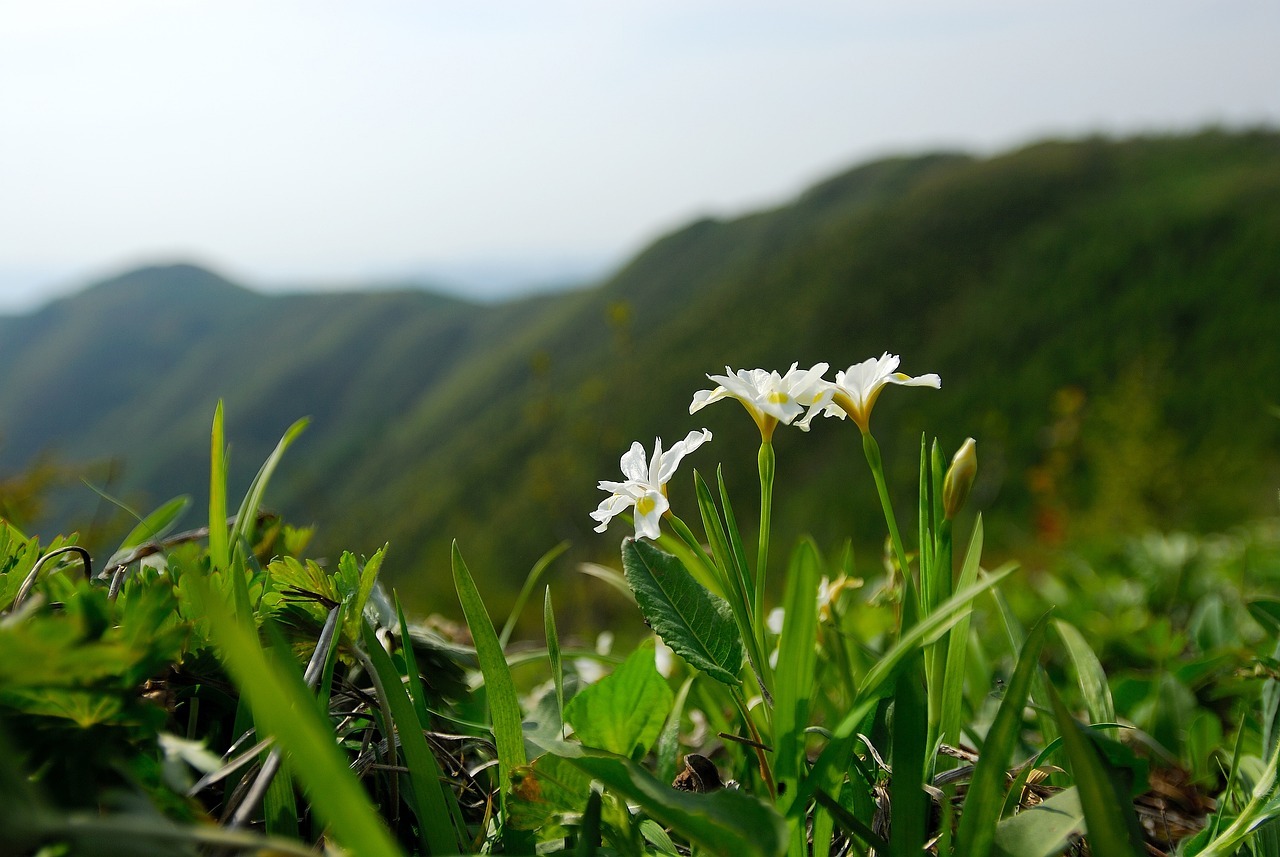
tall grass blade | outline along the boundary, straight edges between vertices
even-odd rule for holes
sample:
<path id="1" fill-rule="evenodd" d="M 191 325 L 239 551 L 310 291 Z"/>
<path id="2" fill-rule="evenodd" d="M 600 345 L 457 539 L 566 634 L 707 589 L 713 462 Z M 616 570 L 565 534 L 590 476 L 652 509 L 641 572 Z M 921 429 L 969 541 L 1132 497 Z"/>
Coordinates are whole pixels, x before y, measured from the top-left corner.
<path id="1" fill-rule="evenodd" d="M 227 455 L 224 428 L 223 401 L 219 400 L 215 409 L 211 435 L 211 463 L 209 505 L 209 534 L 208 539 L 210 561 L 212 568 L 226 570 L 229 565 L 229 541 L 227 523 Z"/>
<path id="2" fill-rule="evenodd" d="M 794 551 L 788 571 L 784 604 L 784 620 L 779 648 L 778 669 L 775 680 L 775 697 L 773 717 L 775 757 L 774 772 L 777 782 L 786 789 L 779 796 L 778 809 L 785 814 L 796 792 L 797 781 L 803 772 L 805 747 L 805 728 L 809 725 L 810 699 L 813 693 L 816 668 L 816 644 L 818 621 L 817 597 L 819 577 L 819 561 L 815 546 L 806 539 Z"/>
<path id="3" fill-rule="evenodd" d="M 560 644 L 553 611 L 550 587 L 545 588 L 543 611 L 544 629 L 556 700 L 557 724 L 558 736 L 564 737 L 564 678 Z"/>
<path id="4" fill-rule="evenodd" d="M 892 818 L 890 834 L 891 854 L 916 855 L 923 853 L 926 832 L 929 828 L 929 806 L 924 788 L 928 735 L 927 701 L 923 653 L 914 647 L 895 674 L 893 699 L 892 760 L 892 777 L 890 783 Z M 906 576 L 902 603 L 902 624 L 904 637 L 916 622 L 917 601 L 912 578 Z"/>
<path id="5" fill-rule="evenodd" d="M 390 657 L 379 642 L 371 625 L 366 619 L 363 623 L 363 644 L 370 661 L 381 678 L 380 686 L 386 693 L 394 730 L 386 735 L 389 742 L 398 740 L 404 755 L 412 797 L 411 806 L 417 818 L 422 842 L 429 853 L 436 854 L 459 853 L 465 850 L 465 838 L 456 832 L 450 820 L 458 811 L 448 805 L 454 797 L 443 788 L 441 769 L 424 736 L 424 730 L 414 706 Z"/>
<path id="6" fill-rule="evenodd" d="M 1016 568 L 1010 565 L 993 572 L 981 581 L 963 589 L 938 607 L 930 616 L 924 618 L 902 634 L 900 638 L 891 648 L 868 672 L 859 686 L 858 693 L 859 701 L 880 695 L 886 684 L 906 656 L 954 626 L 965 614 L 976 597 L 989 590 L 1011 573 Z"/>
<path id="7" fill-rule="evenodd" d="M 519 702 L 502 646 L 472 577 L 455 542 L 452 549 L 452 566 L 455 585 L 468 627 L 471 633 L 484 679 L 499 762 L 499 788 L 504 800 L 509 793 L 511 786 L 510 776 L 513 771 L 527 762 L 521 725 L 522 717 Z"/>
<path id="8" fill-rule="evenodd" d="M 963 690 L 967 666 L 968 640 L 972 614 L 966 614 L 957 622 L 948 635 L 947 659 L 944 673 L 940 736 L 943 741 L 953 746 L 958 746 L 963 718 Z M 983 523 L 980 514 L 977 519 L 957 584 L 958 589 L 962 591 L 969 589 L 977 580 L 983 543 Z"/>
<path id="9" fill-rule="evenodd" d="M 956 857 L 988 857 L 993 851 L 996 828 L 1002 814 L 1007 771 L 1018 743 L 1027 699 L 1046 633 L 1048 618 L 1047 614 L 1039 620 L 1028 636 L 994 721 L 989 729 L 966 796 L 957 833 Z"/>
<path id="10" fill-rule="evenodd" d="M 523 610 L 535 586 L 541 581 L 553 561 L 566 551 L 571 544 L 567 541 L 562 541 L 542 555 L 535 563 L 527 577 L 515 601 L 499 636 L 500 643 L 504 649 L 507 645 Z"/>
<path id="11" fill-rule="evenodd" d="M 740 565 L 739 557 L 731 545 L 728 535 L 705 481 L 695 472 L 695 485 L 700 513 L 721 578 L 726 580 L 729 593 L 728 603 L 733 613 L 739 634 L 745 645 L 747 658 L 766 701 L 772 705 L 772 682 L 769 676 L 768 664 L 763 655 L 763 626 L 756 623 L 750 575 L 744 560 Z"/>
<path id="12" fill-rule="evenodd" d="M 1088 730 L 1075 721 L 1058 694 L 1050 684 L 1046 686 L 1073 777 L 1077 786 L 1088 830 L 1088 839 L 1092 853 L 1104 857 L 1134 857 L 1145 853 L 1143 839 L 1129 795 L 1113 775 L 1101 753 L 1088 734 Z"/>
<path id="13" fill-rule="evenodd" d="M 158 539 L 164 535 L 191 503 L 190 496 L 182 495 L 169 500 L 143 518 L 130 532 L 104 566 L 108 570 L 123 557 L 139 546 Z"/>
<path id="14" fill-rule="evenodd" d="M 1062 619 L 1056 619 L 1054 627 L 1067 649 L 1089 718 L 1094 724 L 1116 722 L 1116 714 L 1112 697 L 1105 673 L 1098 658 L 1083 636 L 1074 626 Z M 1115 729 L 1110 729 L 1103 733 L 1112 738 L 1118 737 Z"/>
<path id="15" fill-rule="evenodd" d="M 230 534 L 230 546 L 236 546 L 242 542 L 251 543 L 256 525 L 256 516 L 269 481 L 283 455 L 296 439 L 309 424 L 309 419 L 305 418 L 296 421 L 288 428 L 253 480 L 241 503 Z"/>
<path id="16" fill-rule="evenodd" d="M 400 853 L 363 788 L 338 749 L 332 729 L 315 704 L 299 673 L 282 660 L 267 659 L 254 631 L 239 620 L 218 593 L 210 591 L 204 580 L 189 574 L 183 582 L 202 590 L 212 635 L 229 672 L 247 702 L 260 729 L 278 739 L 316 812 L 331 826 L 336 839 L 352 852 L 364 855 L 396 855 Z"/>

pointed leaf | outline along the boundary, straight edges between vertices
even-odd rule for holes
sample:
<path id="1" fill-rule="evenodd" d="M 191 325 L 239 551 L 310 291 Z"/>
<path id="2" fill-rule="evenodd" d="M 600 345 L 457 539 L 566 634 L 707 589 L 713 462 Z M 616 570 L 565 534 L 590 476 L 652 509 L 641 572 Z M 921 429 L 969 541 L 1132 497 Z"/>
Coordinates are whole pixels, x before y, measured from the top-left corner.
<path id="1" fill-rule="evenodd" d="M 695 581 L 679 560 L 645 542 L 625 539 L 622 550 L 624 571 L 646 620 L 663 641 L 693 666 L 725 684 L 738 685 L 744 657 L 743 647 L 729 605 Z"/>

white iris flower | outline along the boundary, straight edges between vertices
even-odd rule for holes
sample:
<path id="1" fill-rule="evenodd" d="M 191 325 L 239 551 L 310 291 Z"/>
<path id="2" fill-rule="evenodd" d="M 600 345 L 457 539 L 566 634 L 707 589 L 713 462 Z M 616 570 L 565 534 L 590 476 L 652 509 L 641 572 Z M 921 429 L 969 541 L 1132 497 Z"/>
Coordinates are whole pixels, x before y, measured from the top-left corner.
<path id="1" fill-rule="evenodd" d="M 797 425 L 807 431 L 809 419 L 831 401 L 830 384 L 821 377 L 829 368 L 827 363 L 820 363 L 807 370 L 800 370 L 794 362 L 785 375 L 760 369 L 732 371 L 726 366 L 726 375 L 707 375 L 709 379 L 720 384 L 713 390 L 704 390 L 696 393 L 689 409 L 691 414 L 711 403 L 727 397 L 739 400 L 759 426 L 763 441 L 769 442 L 778 423 L 791 424 L 808 408 L 809 412 Z"/>
<path id="2" fill-rule="evenodd" d="M 940 388 L 940 377 L 932 373 L 916 377 L 912 377 L 897 371 L 900 360 L 899 356 L 885 352 L 879 359 L 872 358 L 851 366 L 846 370 L 837 372 L 834 385 L 830 385 L 828 393 L 830 401 L 821 412 L 825 415 L 852 419 L 864 433 L 869 432 L 869 417 L 876 400 L 884 387 L 889 384 Z M 798 424 L 807 429 L 807 425 L 816 414 L 816 410 L 810 410 Z"/>
<path id="3" fill-rule="evenodd" d="M 665 489 L 683 457 L 712 438 L 711 431 L 704 430 L 691 432 L 664 453 L 661 438 L 656 440 L 652 459 L 647 462 L 644 448 L 636 441 L 620 459 L 621 471 L 626 478 L 624 482 L 600 481 L 597 487 L 611 493 L 590 516 L 600 524 L 594 530 L 603 533 L 613 517 L 634 506 L 635 537 L 656 539 L 660 536 L 659 520 L 670 509 Z"/>

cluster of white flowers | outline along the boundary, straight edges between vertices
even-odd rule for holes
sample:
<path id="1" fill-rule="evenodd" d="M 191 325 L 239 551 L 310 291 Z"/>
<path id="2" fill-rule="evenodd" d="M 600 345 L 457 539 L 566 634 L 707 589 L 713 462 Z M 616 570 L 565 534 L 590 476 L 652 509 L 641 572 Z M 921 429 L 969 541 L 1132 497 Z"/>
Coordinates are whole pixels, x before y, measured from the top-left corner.
<path id="1" fill-rule="evenodd" d="M 738 399 L 757 424 L 764 442 L 769 443 L 778 424 L 794 425 L 806 431 L 817 414 L 852 419 L 864 433 L 868 431 L 870 413 L 882 389 L 889 384 L 940 388 L 940 377 L 934 373 L 913 377 L 897 371 L 900 357 L 886 353 L 837 372 L 834 383 L 823 378 L 829 367 L 825 362 L 802 371 L 795 363 L 785 374 L 761 369 L 734 371 L 726 367 L 726 375 L 707 375 L 718 387 L 696 392 L 689 409 L 691 415 L 710 403 L 726 398 Z M 596 532 L 604 532 L 613 516 L 634 507 L 635 537 L 658 538 L 660 518 L 670 509 L 665 488 L 682 458 L 712 438 L 709 430 L 694 431 L 663 453 L 661 438 L 656 441 L 653 456 L 647 463 L 644 449 L 637 441 L 621 459 L 624 482 L 600 481 L 598 488 L 611 493 L 590 516 L 598 522 Z"/>

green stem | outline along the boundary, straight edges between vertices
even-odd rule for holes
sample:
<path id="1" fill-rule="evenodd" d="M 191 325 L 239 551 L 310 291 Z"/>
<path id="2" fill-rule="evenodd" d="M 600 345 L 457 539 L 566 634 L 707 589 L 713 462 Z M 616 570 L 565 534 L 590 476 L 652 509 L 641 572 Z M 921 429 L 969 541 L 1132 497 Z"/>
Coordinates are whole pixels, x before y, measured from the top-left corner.
<path id="1" fill-rule="evenodd" d="M 763 739 L 752 717 L 740 690 L 736 687 L 731 689 L 731 695 L 740 715 L 749 731 L 752 739 L 757 746 L 753 747 L 757 756 L 760 772 L 767 788 L 771 799 L 776 800 L 777 796 L 777 787 L 774 780 L 766 752 L 763 748 Z"/>
<path id="2" fill-rule="evenodd" d="M 753 617 L 755 626 L 758 630 L 764 627 L 764 596 L 767 561 L 769 546 L 773 488 L 775 472 L 775 454 L 770 441 L 763 441 L 759 449 L 758 460 L 760 487 L 760 523 L 758 548 L 754 586 Z"/>
<path id="3" fill-rule="evenodd" d="M 864 432 L 862 436 L 864 452 L 870 466 L 882 507 L 896 559 L 904 577 L 909 574 L 909 565 L 889 496 L 884 474 L 881 454 L 877 443 L 869 432 Z"/>

